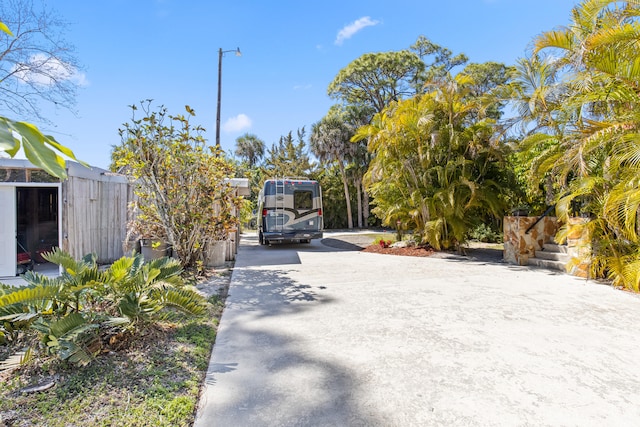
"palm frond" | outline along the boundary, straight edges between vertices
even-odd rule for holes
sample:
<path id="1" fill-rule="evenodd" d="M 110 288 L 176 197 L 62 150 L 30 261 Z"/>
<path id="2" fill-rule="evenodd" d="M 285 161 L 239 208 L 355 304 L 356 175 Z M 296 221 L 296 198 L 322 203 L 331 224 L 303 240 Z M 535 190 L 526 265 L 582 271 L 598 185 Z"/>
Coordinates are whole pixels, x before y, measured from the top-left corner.
<path id="1" fill-rule="evenodd" d="M 82 314 L 78 313 L 70 313 L 70 314 L 59 320 L 51 322 L 48 326 L 50 335 L 54 336 L 60 340 L 67 340 L 72 341 L 77 339 L 81 335 L 90 330 L 98 328 L 99 325 L 88 322 Z"/>
<path id="2" fill-rule="evenodd" d="M 32 360 L 34 355 L 31 347 L 28 347 L 13 354 L 6 359 L 0 362 L 0 371 L 11 370 L 16 369 Z"/>
<path id="3" fill-rule="evenodd" d="M 41 333 L 42 341 L 47 347 L 50 353 L 56 354 L 62 359 L 78 365 L 85 365 L 91 362 L 92 357 L 83 347 L 83 342 L 86 341 L 86 334 L 91 331 L 97 329 L 99 325 L 88 321 L 82 314 L 76 312 L 69 314 L 58 320 L 52 320 L 40 318 L 33 324 L 33 328 Z"/>
<path id="4" fill-rule="evenodd" d="M 59 288 L 56 286 L 39 286 L 31 288 L 19 288 L 15 292 L 9 293 L 0 297 L 0 316 L 14 315 L 18 313 L 31 312 L 37 312 L 41 310 L 49 308 L 53 299 L 59 294 Z"/>
<path id="5" fill-rule="evenodd" d="M 572 50 L 574 46 L 574 39 L 571 32 L 567 29 L 562 30 L 555 30 L 546 32 L 538 36 L 534 41 L 534 47 L 533 54 L 537 54 L 542 50 L 548 48 L 556 48 L 568 51 Z"/>
<path id="6" fill-rule="evenodd" d="M 198 293 L 190 289 L 182 288 L 184 289 L 166 288 L 159 291 L 157 297 L 158 301 L 166 307 L 172 307 L 189 314 L 200 315 L 206 312 L 206 307 L 207 303 L 205 298 Z"/>
<path id="7" fill-rule="evenodd" d="M 626 166 L 632 169 L 640 169 L 640 133 L 630 132 L 623 135 L 617 139 L 617 143 L 613 146 L 612 153 L 616 164 Z"/>
<path id="8" fill-rule="evenodd" d="M 638 179 L 635 175 L 632 180 L 626 182 L 624 181 L 612 188 L 608 194 L 604 207 L 603 216 L 610 222 L 612 227 L 620 232 L 624 238 L 634 241 L 638 241 L 638 214 L 640 207 L 640 188 L 638 185 Z"/>
<path id="9" fill-rule="evenodd" d="M 59 265 L 69 274 L 74 275 L 78 274 L 87 267 L 86 263 L 82 261 L 76 261 L 71 255 L 56 247 L 50 252 L 43 254 L 43 258 L 55 264 Z"/>

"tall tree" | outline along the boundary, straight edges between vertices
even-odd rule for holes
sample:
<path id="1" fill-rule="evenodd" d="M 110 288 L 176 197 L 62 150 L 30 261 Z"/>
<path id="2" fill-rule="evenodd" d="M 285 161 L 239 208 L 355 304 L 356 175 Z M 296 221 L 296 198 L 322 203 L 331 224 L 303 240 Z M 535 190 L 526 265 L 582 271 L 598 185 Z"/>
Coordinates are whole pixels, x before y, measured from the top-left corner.
<path id="1" fill-rule="evenodd" d="M 369 124 L 374 114 L 381 112 L 392 102 L 408 98 L 425 91 L 425 83 L 446 76 L 454 67 L 467 63 L 467 57 L 463 54 L 454 55 L 451 51 L 432 42 L 421 35 L 410 49 L 401 51 L 365 54 L 353 61 L 340 71 L 328 87 L 328 95 L 341 102 L 347 113 L 346 121 L 356 127 Z M 357 154 L 348 166 L 347 171 L 354 181 L 358 197 L 358 225 L 361 226 L 369 220 L 369 195 L 363 180 L 363 176 L 369 165 L 370 156 L 365 149 L 366 140 L 361 140 Z"/>
<path id="2" fill-rule="evenodd" d="M 313 165 L 309 157 L 305 140 L 305 128 L 297 129 L 297 143 L 294 139 L 291 131 L 285 136 L 281 136 L 277 144 L 273 144 L 271 148 L 267 150 L 264 167 L 265 171 L 265 178 L 274 177 L 307 177 L 312 173 Z"/>
<path id="3" fill-rule="evenodd" d="M 345 121 L 343 116 L 337 108 L 330 110 L 329 114 L 318 122 L 313 124 L 310 139 L 310 146 L 311 150 L 321 163 L 334 164 L 338 166 L 342 180 L 346 205 L 348 224 L 349 229 L 353 228 L 353 221 L 349 188 L 346 171 L 346 166 L 354 155 L 357 146 L 349 141 L 355 129 L 348 125 Z"/>
<path id="4" fill-rule="evenodd" d="M 250 168 L 255 167 L 264 156 L 265 150 L 265 146 L 263 141 L 253 134 L 246 133 L 236 139 L 236 146 L 235 155 L 245 160 Z"/>
<path id="5" fill-rule="evenodd" d="M 492 62 L 486 62 L 484 63 L 470 63 L 466 65 L 462 71 L 463 74 L 468 75 L 473 83 L 470 84 L 470 95 L 478 97 L 484 96 L 488 96 L 492 97 L 492 102 L 488 104 L 487 110 L 485 112 L 486 116 L 497 120 L 501 118 L 506 100 L 502 100 L 500 96 L 504 90 L 505 84 L 511 80 L 515 71 L 513 67 L 509 67 L 502 63 Z"/>
<path id="6" fill-rule="evenodd" d="M 390 102 L 405 99 L 423 91 L 425 82 L 446 76 L 454 67 L 467 63 L 467 57 L 463 54 L 454 55 L 451 51 L 432 42 L 424 36 L 420 36 L 414 45 L 408 50 L 364 54 L 340 70 L 328 88 L 329 96 L 348 105 L 370 107 L 373 113 L 381 112 Z"/>
<path id="7" fill-rule="evenodd" d="M 72 110 L 75 104 L 76 90 L 83 78 L 79 71 L 79 65 L 75 55 L 75 49 L 64 37 L 68 24 L 63 20 L 43 2 L 30 0 L 5 0 L 0 3 L 0 17 L 12 32 L 13 36 L 0 32 L 0 108 L 20 117 L 42 121 L 48 121 L 41 113 L 41 102 Z"/>
<path id="8" fill-rule="evenodd" d="M 361 56 L 339 71 L 328 87 L 328 95 L 334 99 L 338 99 L 347 104 L 372 107 L 375 112 L 382 111 L 389 103 L 415 94 L 415 79 L 424 69 L 424 64 L 416 54 L 407 50 L 380 53 L 368 53 Z"/>
<path id="9" fill-rule="evenodd" d="M 350 155 L 350 162 L 347 167 L 347 174 L 353 183 L 356 190 L 357 210 L 357 214 L 358 227 L 361 228 L 368 225 L 369 216 L 370 212 L 369 207 L 369 196 L 368 191 L 364 182 L 364 176 L 369 166 L 371 156 L 367 149 L 367 140 L 351 141 L 351 144 L 356 146 L 352 147 Z M 346 122 L 355 132 L 357 129 L 368 124 L 373 114 L 371 108 L 354 106 L 345 106 L 343 115 Z"/>
<path id="10" fill-rule="evenodd" d="M 342 187 L 342 179 L 337 166 L 326 165 L 328 166 L 315 169 L 314 173 L 311 177 L 320 183 L 322 189 L 323 207 L 323 221 L 325 229 L 337 229 L 346 228 L 348 224 L 347 220 L 345 199 Z"/>
<path id="11" fill-rule="evenodd" d="M 424 64 L 423 74 L 416 76 L 415 80 L 416 86 L 416 91 L 420 92 L 425 82 L 436 80 L 447 76 L 456 67 L 464 64 L 468 61 L 468 57 L 462 53 L 454 55 L 452 51 L 433 42 L 422 34 L 411 47 L 411 50 L 417 54 Z"/>
<path id="12" fill-rule="evenodd" d="M 554 205 L 556 194 L 562 191 L 557 184 L 557 177 L 563 174 L 563 165 L 561 160 L 563 150 L 558 141 L 562 139 L 566 128 L 570 122 L 569 117 L 572 113 L 564 108 L 568 99 L 568 84 L 560 75 L 558 61 L 552 58 L 541 58 L 536 55 L 518 60 L 510 86 L 513 105 L 518 114 L 515 118 L 510 120 L 514 124 L 520 124 L 520 131 L 525 135 L 518 143 L 519 151 L 515 155 L 518 160 L 516 168 L 525 169 L 521 172 L 528 200 L 537 200 L 539 189 L 544 188 L 544 203 L 548 206 Z"/>

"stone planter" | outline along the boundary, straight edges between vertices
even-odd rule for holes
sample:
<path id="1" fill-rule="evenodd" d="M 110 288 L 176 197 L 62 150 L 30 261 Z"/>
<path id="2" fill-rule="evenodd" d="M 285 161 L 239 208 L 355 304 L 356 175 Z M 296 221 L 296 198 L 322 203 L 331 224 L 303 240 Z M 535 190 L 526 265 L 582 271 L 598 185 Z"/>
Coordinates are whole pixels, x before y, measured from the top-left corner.
<path id="1" fill-rule="evenodd" d="M 140 239 L 140 249 L 145 261 L 149 261 L 167 256 L 167 252 L 168 246 L 165 242 L 160 241 L 151 239 Z"/>
<path id="2" fill-rule="evenodd" d="M 208 247 L 205 258 L 205 263 L 204 263 L 206 267 L 219 267 L 224 265 L 226 260 L 226 250 L 227 246 L 226 241 L 216 241 Z"/>

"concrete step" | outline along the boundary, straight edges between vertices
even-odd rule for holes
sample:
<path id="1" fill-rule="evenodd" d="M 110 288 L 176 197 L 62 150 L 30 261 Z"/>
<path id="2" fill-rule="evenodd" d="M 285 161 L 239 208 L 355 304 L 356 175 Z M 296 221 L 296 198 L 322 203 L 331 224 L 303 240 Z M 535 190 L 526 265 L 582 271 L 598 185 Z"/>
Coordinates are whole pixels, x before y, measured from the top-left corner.
<path id="1" fill-rule="evenodd" d="M 560 245 L 553 243 L 546 243 L 544 244 L 543 245 L 543 251 L 548 252 L 557 252 L 566 254 L 568 253 L 568 249 L 567 245 Z"/>
<path id="2" fill-rule="evenodd" d="M 559 261 L 566 263 L 570 260 L 570 256 L 568 254 L 560 252 L 554 252 L 545 250 L 541 250 L 535 252 L 535 258 L 548 260 Z"/>
<path id="3" fill-rule="evenodd" d="M 533 266 L 559 271 L 566 272 L 565 265 L 567 263 L 560 261 L 552 260 L 537 258 L 530 258 L 528 261 L 528 265 Z"/>

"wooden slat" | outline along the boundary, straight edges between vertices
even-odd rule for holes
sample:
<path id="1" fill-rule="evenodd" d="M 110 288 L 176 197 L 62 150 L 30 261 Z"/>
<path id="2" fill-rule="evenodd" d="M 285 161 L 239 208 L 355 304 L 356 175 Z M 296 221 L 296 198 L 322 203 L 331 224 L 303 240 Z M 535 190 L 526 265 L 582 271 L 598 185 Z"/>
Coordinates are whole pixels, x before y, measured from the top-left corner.
<path id="1" fill-rule="evenodd" d="M 63 204 L 63 233 L 68 236 L 65 249 L 76 258 L 81 257 L 88 253 L 96 252 L 99 262 L 104 263 L 112 262 L 123 255 L 122 243 L 126 236 L 127 206 L 130 192 L 128 183 L 116 182 L 107 182 L 72 176 L 63 184 L 63 197 L 67 202 Z"/>

